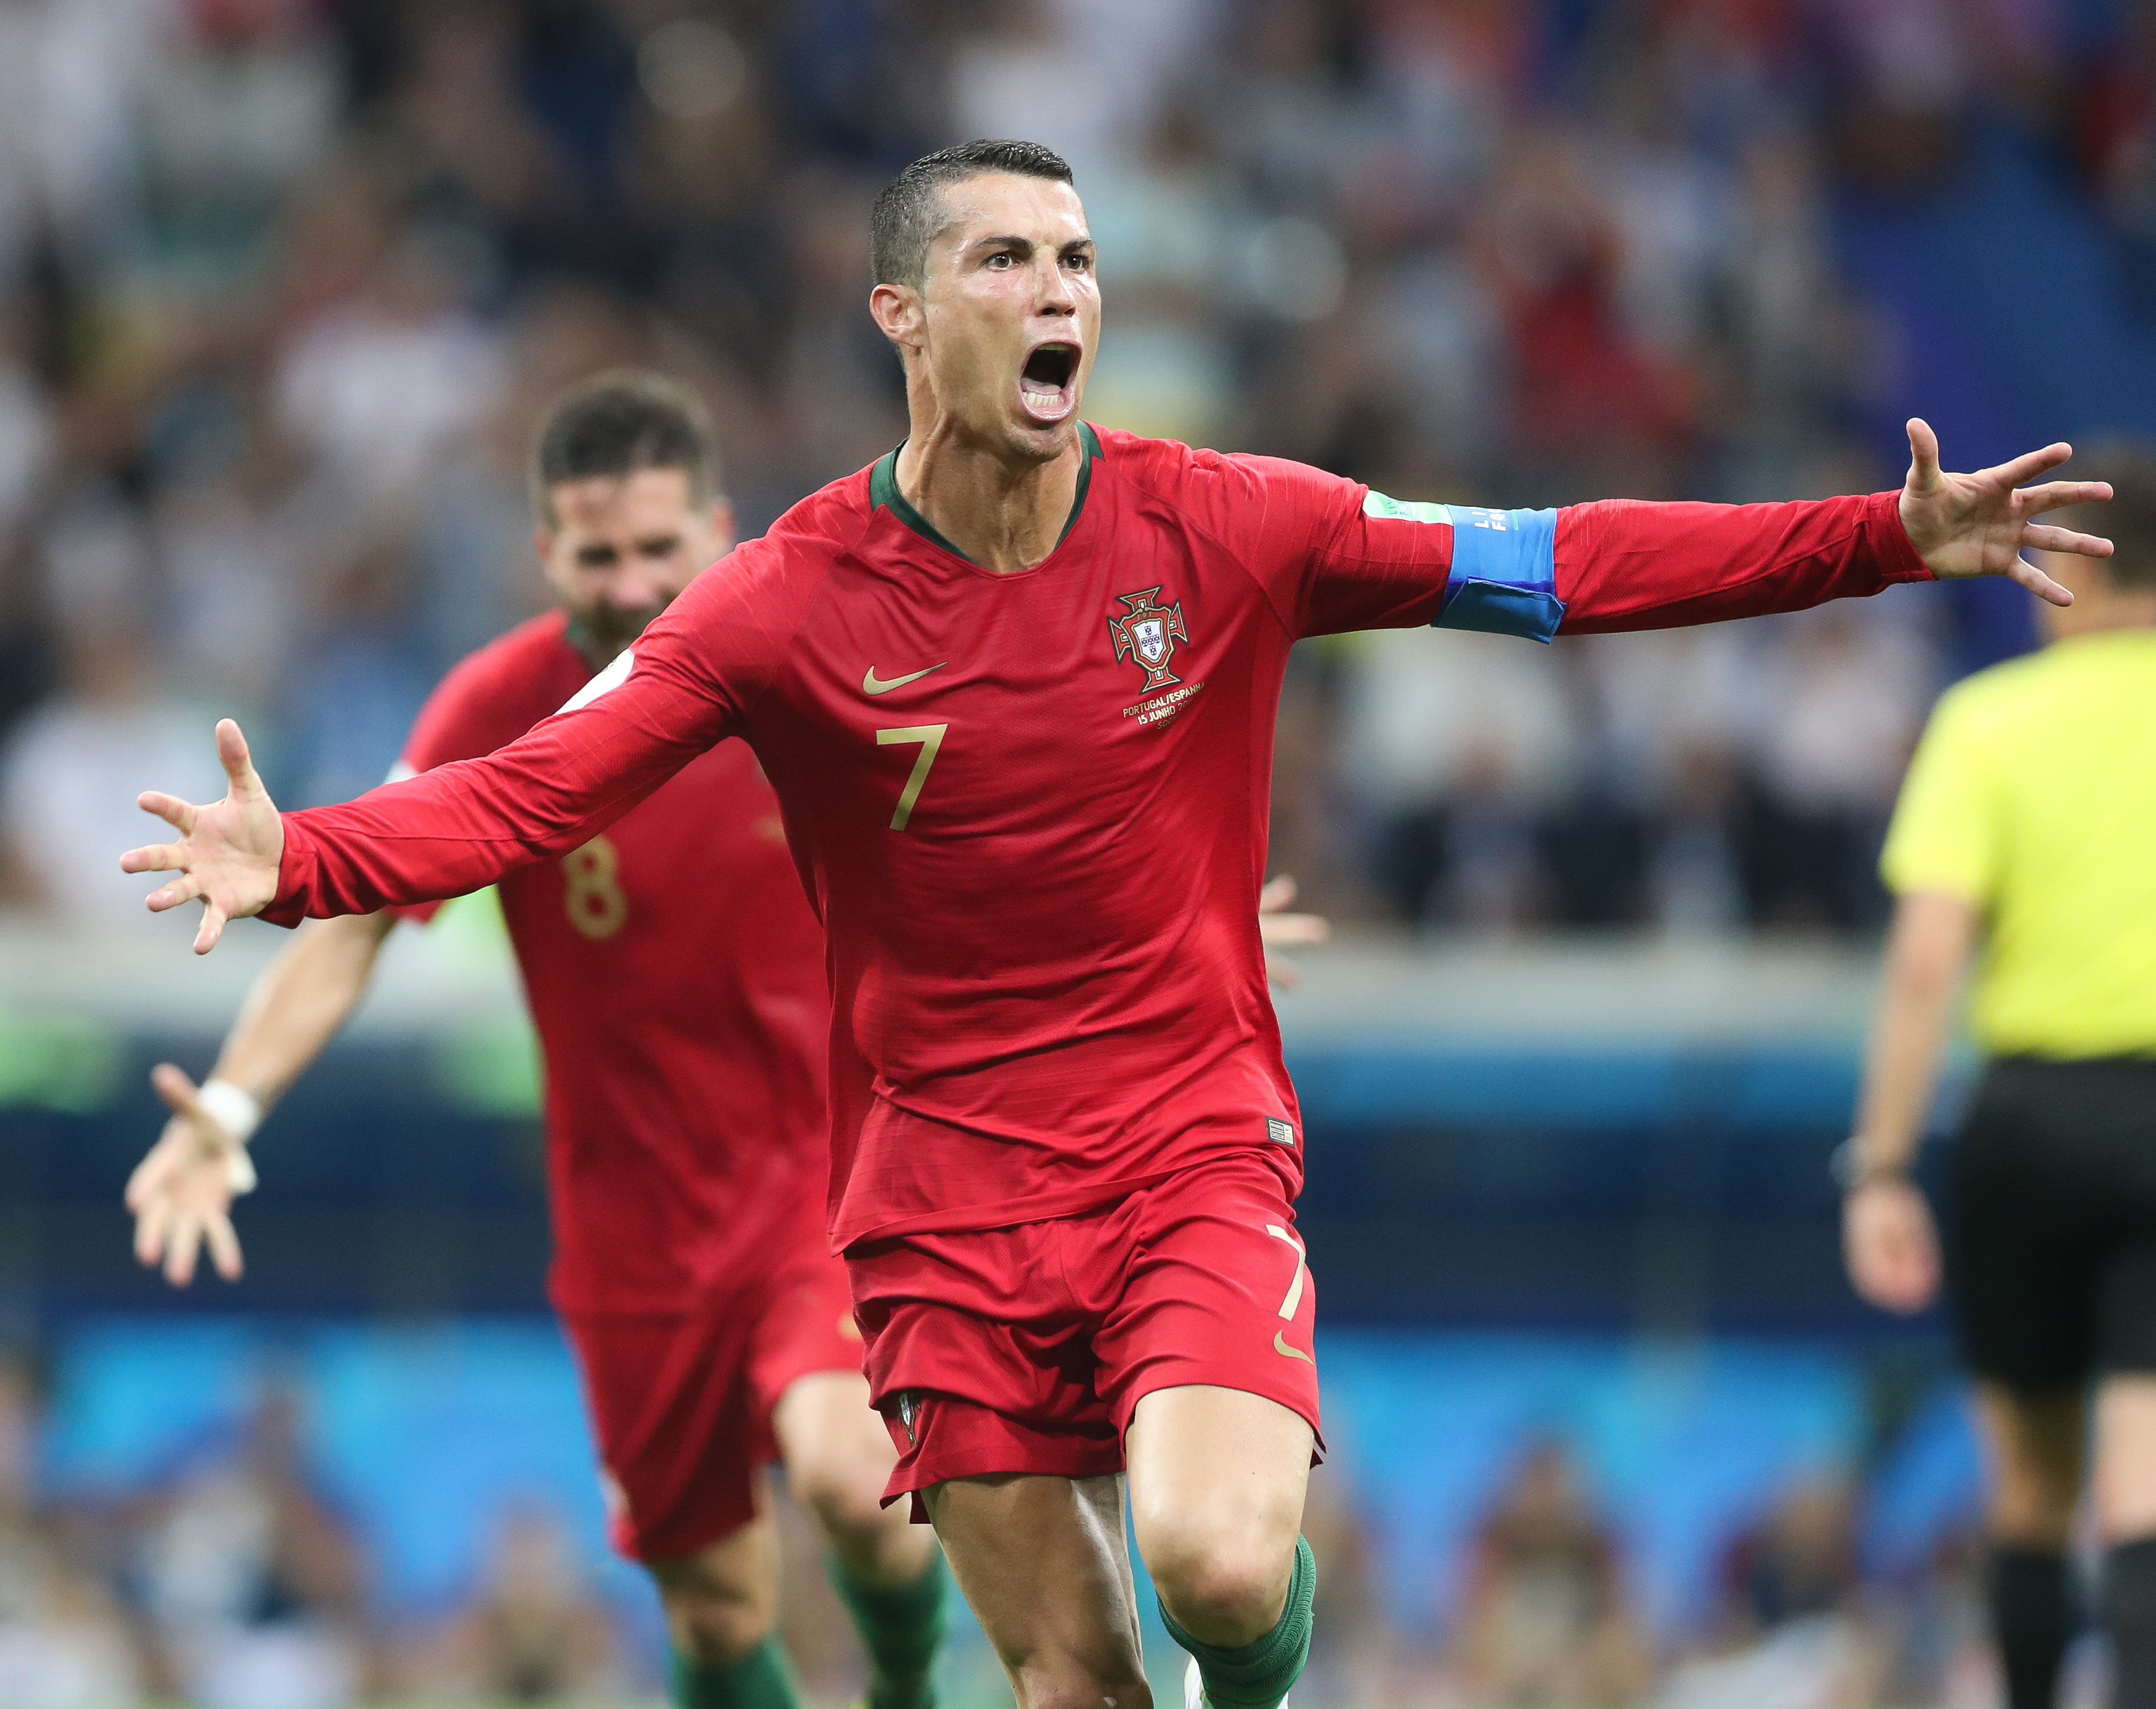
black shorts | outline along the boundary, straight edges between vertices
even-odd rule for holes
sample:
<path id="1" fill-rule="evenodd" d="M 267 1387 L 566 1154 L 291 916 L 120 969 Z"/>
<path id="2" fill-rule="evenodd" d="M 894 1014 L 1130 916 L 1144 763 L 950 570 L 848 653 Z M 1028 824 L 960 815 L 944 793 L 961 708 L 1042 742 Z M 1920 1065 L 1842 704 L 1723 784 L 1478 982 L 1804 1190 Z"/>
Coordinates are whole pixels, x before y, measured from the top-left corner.
<path id="1" fill-rule="evenodd" d="M 1966 1360 L 1976 1374 L 2024 1393 L 2079 1388 L 2097 1372 L 2156 1372 L 2156 1059 L 2105 1059 L 2067 1062 L 2002 1057 L 1987 1067 L 1955 1150 L 1953 1208 L 1946 1239 L 1948 1280 Z"/>

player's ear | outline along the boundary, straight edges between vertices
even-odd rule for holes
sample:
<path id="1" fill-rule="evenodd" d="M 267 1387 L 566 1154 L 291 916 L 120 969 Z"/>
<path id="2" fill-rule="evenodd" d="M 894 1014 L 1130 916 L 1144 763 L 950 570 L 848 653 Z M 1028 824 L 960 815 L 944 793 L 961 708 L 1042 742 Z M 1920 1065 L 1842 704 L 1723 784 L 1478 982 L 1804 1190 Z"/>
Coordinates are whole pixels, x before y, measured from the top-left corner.
<path id="1" fill-rule="evenodd" d="M 881 282 L 872 290 L 870 303 L 871 316 L 885 336 L 902 351 L 919 349 L 926 309 L 920 292 L 911 286 Z"/>
<path id="2" fill-rule="evenodd" d="M 713 560 L 726 556 L 736 545 L 734 511 L 729 500 L 723 497 L 715 497 L 709 508 L 708 524 L 711 532 Z"/>

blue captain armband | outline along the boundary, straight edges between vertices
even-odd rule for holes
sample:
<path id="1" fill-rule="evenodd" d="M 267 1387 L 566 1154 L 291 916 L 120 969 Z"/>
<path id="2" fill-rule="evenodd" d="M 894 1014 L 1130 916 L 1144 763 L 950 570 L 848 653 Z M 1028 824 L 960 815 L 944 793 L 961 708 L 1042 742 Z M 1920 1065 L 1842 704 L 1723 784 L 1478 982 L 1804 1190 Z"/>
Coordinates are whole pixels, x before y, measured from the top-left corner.
<path id="1" fill-rule="evenodd" d="M 1452 509 L 1440 504 L 1398 501 L 1373 490 L 1365 499 L 1363 511 L 1369 517 L 1450 525 L 1453 531 L 1453 559 L 1440 612 L 1431 626 L 1516 636 L 1547 643 L 1553 639 L 1565 615 L 1566 605 L 1555 593 L 1554 557 L 1557 510 Z"/>

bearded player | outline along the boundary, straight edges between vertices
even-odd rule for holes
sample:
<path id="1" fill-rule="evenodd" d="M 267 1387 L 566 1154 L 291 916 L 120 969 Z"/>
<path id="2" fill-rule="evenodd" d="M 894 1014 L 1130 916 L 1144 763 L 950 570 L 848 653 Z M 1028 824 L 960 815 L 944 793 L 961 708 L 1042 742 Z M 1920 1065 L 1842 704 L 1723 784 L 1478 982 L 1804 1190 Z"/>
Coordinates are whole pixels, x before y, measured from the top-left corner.
<path id="1" fill-rule="evenodd" d="M 823 1055 L 829 1016 L 822 937 L 785 848 L 776 800 L 745 744 L 726 743 L 703 757 L 605 833 L 503 878 L 501 899 L 547 1060 L 547 1173 L 555 1247 L 549 1289 L 577 1354 L 605 1468 L 616 1545 L 649 1569 L 665 1604 L 675 1656 L 675 1701 L 700 1709 L 788 1709 L 795 1696 L 774 1639 L 777 1540 L 762 1491 L 762 1465 L 776 1458 L 828 1547 L 830 1573 L 870 1653 L 872 1709 L 921 1709 L 942 1624 L 942 1576 L 928 1538 L 878 1508 L 896 1455 L 870 1404 L 843 1272 L 823 1235 L 829 1149 Z M 715 489 L 707 427 L 694 398 L 660 375 L 624 372 L 596 377 L 557 403 L 539 431 L 533 460 L 536 553 L 560 605 L 471 655 L 446 677 L 420 713 L 398 769 L 418 773 L 507 744 L 579 692 L 732 541 L 732 513 Z M 128 1187 L 139 1255 L 184 1286 L 205 1239 L 221 1272 L 236 1277 L 241 1257 L 227 1208 L 253 1172 L 243 1147 L 264 1112 L 329 1042 L 358 1003 L 398 916 L 428 918 L 433 904 L 321 921 L 300 934 L 259 983 L 203 1088 L 167 1064 L 153 1077 L 176 1114 Z"/>
<path id="2" fill-rule="evenodd" d="M 833 983 L 831 1241 L 845 1256 L 873 1395 L 901 1453 L 889 1489 L 932 1521 L 1026 1709 L 1146 1705 L 1123 1527 L 1126 1501 L 1172 1633 L 1193 1655 L 1186 1693 L 1226 1709 L 1271 1709 L 1306 1659 L 1316 1571 L 1298 1524 L 1320 1429 L 1311 1280 L 1293 1219 L 1304 1138 L 1268 995 L 1255 907 L 1264 865 L 1271 734 L 1289 648 L 1302 635 L 1433 623 L 1524 636 L 1705 623 L 1945 576 L 2008 575 L 2052 599 L 2068 596 L 2018 555 L 2025 545 L 2102 556 L 2107 542 L 2028 521 L 2035 512 L 2109 495 L 2101 485 L 2016 485 L 2066 459 L 2060 444 L 1974 476 L 1942 475 L 1930 429 L 1912 422 L 1912 470 L 1902 492 L 1771 506 L 1599 503 L 1556 511 L 1479 511 L 1396 501 L 1312 468 L 1094 430 L 1077 413 L 1101 327 L 1093 246 L 1067 167 L 1035 144 L 980 141 L 916 161 L 884 192 L 873 214 L 873 315 L 904 364 L 911 434 L 892 455 L 812 496 L 693 586 L 567 711 L 487 759 L 444 767 L 340 807 L 279 815 L 229 720 L 218 726 L 231 792 L 207 807 L 146 793 L 180 840 L 125 855 L 126 870 L 177 870 L 149 906 L 204 901 L 198 952 L 244 914 L 285 921 L 422 902 L 578 847 L 729 735 L 745 737 L 775 787 L 792 849 L 829 934 Z"/>

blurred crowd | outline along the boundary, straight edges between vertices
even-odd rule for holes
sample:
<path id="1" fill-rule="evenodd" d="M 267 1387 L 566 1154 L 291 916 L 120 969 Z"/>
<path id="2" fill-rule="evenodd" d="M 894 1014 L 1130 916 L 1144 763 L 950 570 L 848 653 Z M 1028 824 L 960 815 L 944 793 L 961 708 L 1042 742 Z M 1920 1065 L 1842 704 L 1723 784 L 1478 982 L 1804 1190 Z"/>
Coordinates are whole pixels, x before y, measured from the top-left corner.
<path id="1" fill-rule="evenodd" d="M 143 784 L 214 793 L 208 716 L 241 715 L 280 801 L 342 799 L 378 780 L 438 673 L 535 605 L 521 462 L 536 408 L 566 381 L 608 362 L 654 362 L 690 378 L 711 400 L 744 527 L 886 450 L 904 432 L 897 367 L 865 316 L 866 205 L 916 152 L 972 134 L 1035 136 L 1071 159 L 1100 239 L 1109 319 L 1089 413 L 1137 430 L 1308 459 L 1406 497 L 1543 505 L 1607 495 L 1744 500 L 1859 490 L 1892 481 L 1862 428 L 1894 352 L 1837 274 L 1828 227 L 1836 193 L 1904 193 L 1943 172 L 1979 117 L 2041 132 L 2156 290 L 2150 51 L 2128 9 L 2071 0 L 14 0 L 0 9 L 0 779 L 8 897 L 88 920 L 121 918 L 144 886 L 113 871 Z M 1424 632 L 1305 649 L 1282 718 L 1275 861 L 1335 914 L 1505 931 L 1541 925 L 1866 927 L 1881 913 L 1871 857 L 1906 753 L 1942 674 L 1941 606 L 1920 590 L 1860 609 L 1712 634 L 1525 646 Z"/>
<path id="2" fill-rule="evenodd" d="M 1864 1557 L 1867 1486 L 1845 1468 L 1803 1470 L 1712 1522 L 1724 1525 L 1703 1601 L 1674 1627 L 1658 1630 L 1643 1607 L 1635 1554 L 1565 1434 L 1529 1433 L 1486 1491 L 1460 1554 L 1437 1583 L 1385 1586 L 1369 1540 L 1372 1518 L 1355 1503 L 1353 1467 L 1313 1479 L 1306 1529 L 1322 1562 L 1318 1623 L 1305 1694 L 1321 1702 L 1412 1706 L 1412 1709 L 1578 1709 L 1578 1706 L 1653 1706 L 1653 1709 L 1866 1709 L 1888 1704 L 1966 1709 L 1997 1701 L 1999 1689 L 1981 1602 L 1981 1548 L 1969 1519 L 1945 1528 L 1922 1558 L 1886 1571 Z"/>
<path id="3" fill-rule="evenodd" d="M 216 1709 L 332 1709 L 367 1701 L 599 1703 L 651 1701 L 656 1691 L 651 1640 L 543 1500 L 503 1504 L 478 1567 L 453 1595 L 397 1607 L 366 1558 L 367 1524 L 317 1470 L 301 1387 L 267 1384 L 249 1413 L 193 1434 L 148 1475 L 121 1486 L 54 1491 L 40 1469 L 49 1428 L 33 1367 L 0 1363 L 0 1701 L 13 1709 L 116 1709 L 158 1701 Z M 1499 1463 L 1455 1553 L 1427 1583 L 1389 1575 L 1350 1459 L 1313 1479 L 1305 1528 L 1322 1563 L 1317 1646 L 1301 1695 L 1319 1704 L 1383 1704 L 1403 1709 L 1564 1709 L 1632 1704 L 1664 1709 L 1867 1709 L 1874 1704 L 1964 1706 L 1996 1700 L 1981 1612 L 1979 1551 L 1964 1522 L 1911 1568 L 1884 1574 L 1862 1560 L 1863 1485 L 1840 1471 L 1804 1472 L 1729 1515 L 1703 1605 L 1659 1633 L 1645 1615 L 1627 1541 L 1563 1435 L 1532 1434 Z M 804 1521 L 781 1502 L 788 1568 L 781 1609 L 788 1646 L 811 1701 L 859 1701 L 860 1665 Z M 959 1656 L 951 1669 L 964 1703 L 969 1664 Z M 981 1656 L 989 1701 L 1000 1684 Z"/>
<path id="4" fill-rule="evenodd" d="M 0 1367 L 0 1701 L 16 1709 L 118 1709 L 144 1701 L 179 1701 L 216 1709 L 328 1709 L 386 1696 L 469 1701 L 626 1701 L 633 1694 L 619 1621 L 593 1590 L 589 1567 L 544 1506 L 505 1510 L 482 1573 L 458 1604 L 421 1618 L 386 1622 L 369 1602 L 354 1525 L 306 1464 L 297 1400 L 282 1391 L 266 1393 L 244 1429 L 207 1434 L 146 1487 L 89 1500 L 46 1500 L 38 1479 L 38 1399 L 32 1372 L 21 1364 Z"/>

